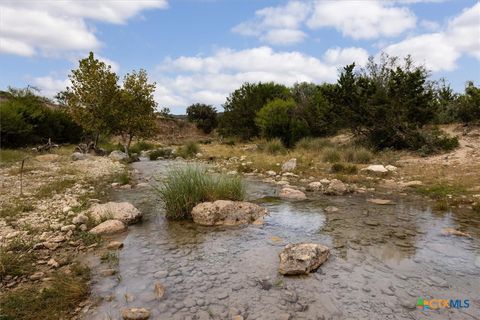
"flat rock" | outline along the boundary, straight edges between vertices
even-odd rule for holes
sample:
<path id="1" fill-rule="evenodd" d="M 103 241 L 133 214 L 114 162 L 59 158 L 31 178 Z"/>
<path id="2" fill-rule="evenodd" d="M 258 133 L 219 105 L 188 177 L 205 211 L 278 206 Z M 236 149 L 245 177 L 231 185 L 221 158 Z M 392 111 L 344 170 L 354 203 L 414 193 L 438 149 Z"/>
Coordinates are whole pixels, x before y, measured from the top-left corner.
<path id="1" fill-rule="evenodd" d="M 390 171 L 384 166 L 382 165 L 369 165 L 369 166 L 361 170 L 363 171 L 367 171 L 377 173 L 385 173 Z"/>
<path id="2" fill-rule="evenodd" d="M 443 228 L 441 231 L 441 235 L 445 236 L 449 236 L 453 235 L 456 236 L 460 236 L 464 237 L 471 238 L 471 235 L 468 234 L 460 231 L 453 228 Z"/>
<path id="3" fill-rule="evenodd" d="M 285 199 L 300 200 L 304 200 L 307 198 L 305 194 L 302 191 L 291 188 L 285 187 L 284 189 L 283 187 L 279 193 L 279 195 L 280 197 Z"/>
<path id="4" fill-rule="evenodd" d="M 280 259 L 279 272 L 284 275 L 292 275 L 307 274 L 315 270 L 327 260 L 330 254 L 329 249 L 325 246 L 319 244 L 309 243 L 298 243 L 296 244 L 288 244 L 279 255 Z"/>
<path id="5" fill-rule="evenodd" d="M 390 200 L 386 199 L 371 198 L 373 199 L 367 199 L 367 201 L 374 204 L 383 205 L 390 205 L 395 203 Z"/>
<path id="6" fill-rule="evenodd" d="M 333 206 L 327 206 L 324 210 L 324 211 L 330 213 L 337 212 L 340 210 L 337 207 Z"/>
<path id="7" fill-rule="evenodd" d="M 83 153 L 78 152 L 74 152 L 71 156 L 71 159 L 74 161 L 85 160 L 87 157 L 87 155 Z"/>
<path id="8" fill-rule="evenodd" d="M 116 241 L 112 241 L 107 244 L 107 249 L 112 250 L 117 250 L 123 248 L 124 244 L 122 242 Z"/>
<path id="9" fill-rule="evenodd" d="M 295 158 L 293 158 L 289 160 L 282 164 L 282 172 L 289 172 L 295 170 L 297 165 L 297 159 Z"/>
<path id="10" fill-rule="evenodd" d="M 127 202 L 109 202 L 102 204 L 96 204 L 90 209 L 91 217 L 97 221 L 100 221 L 106 219 L 112 219 L 119 220 L 128 225 L 136 223 L 142 219 L 142 213 L 135 207 L 131 203 Z"/>
<path id="11" fill-rule="evenodd" d="M 113 219 L 111 220 L 106 220 L 90 230 L 89 232 L 93 234 L 103 235 L 108 234 L 112 234 L 122 232 L 126 230 L 126 226 L 122 221 Z"/>
<path id="12" fill-rule="evenodd" d="M 264 216 L 268 213 L 266 209 L 256 204 L 247 202 L 224 200 L 216 200 L 218 201 L 200 203 L 193 208 L 191 214 L 194 222 L 201 225 L 211 226 L 216 225 L 231 225 L 254 224 L 262 224 Z"/>
<path id="13" fill-rule="evenodd" d="M 150 316 L 150 312 L 148 309 L 142 308 L 138 308 L 132 307 L 134 308 L 130 308 L 122 310 L 122 318 L 125 320 L 145 320 L 149 318 Z"/>

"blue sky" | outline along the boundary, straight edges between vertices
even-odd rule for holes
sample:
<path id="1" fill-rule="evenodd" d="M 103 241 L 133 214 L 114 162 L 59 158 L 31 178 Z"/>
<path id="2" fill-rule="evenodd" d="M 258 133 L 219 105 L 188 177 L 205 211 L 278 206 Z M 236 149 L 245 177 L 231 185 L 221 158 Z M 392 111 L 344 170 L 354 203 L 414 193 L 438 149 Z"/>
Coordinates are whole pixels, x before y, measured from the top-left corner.
<path id="1" fill-rule="evenodd" d="M 190 0 L 98 1 L 50 0 L 2 0 L 0 6 L 0 88 L 34 85 L 45 95 L 50 97 L 67 86 L 69 72 L 91 49 L 101 59 L 109 63 L 120 76 L 134 69 L 144 68 L 157 86 L 155 97 L 160 107 L 168 107 L 175 113 L 182 113 L 189 104 L 197 102 L 212 104 L 220 109 L 227 95 L 246 81 L 274 81 L 290 85 L 296 82 L 307 81 L 318 83 L 336 81 L 338 67 L 356 61 L 361 67 L 370 55 L 377 56 L 384 51 L 392 55 L 402 56 L 410 54 L 432 71 L 433 80 L 444 76 L 458 92 L 462 90 L 467 79 L 480 83 L 480 2 L 471 0 L 403 0 L 381 1 L 367 0 L 345 1 Z"/>

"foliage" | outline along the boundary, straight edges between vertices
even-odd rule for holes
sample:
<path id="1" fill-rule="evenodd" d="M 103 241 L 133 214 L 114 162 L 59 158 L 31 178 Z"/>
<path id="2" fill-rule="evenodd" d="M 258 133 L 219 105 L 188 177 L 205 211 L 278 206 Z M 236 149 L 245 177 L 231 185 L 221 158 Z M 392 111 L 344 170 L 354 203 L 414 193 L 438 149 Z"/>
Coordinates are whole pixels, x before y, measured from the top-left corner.
<path id="1" fill-rule="evenodd" d="M 57 96 L 68 105 L 76 122 L 84 128 L 88 132 L 96 134 L 95 145 L 98 140 L 99 133 L 111 132 L 110 125 L 114 123 L 113 117 L 115 114 L 114 110 L 119 104 L 119 88 L 117 84 L 118 78 L 116 74 L 111 70 L 111 66 L 95 58 L 92 51 L 88 57 L 79 61 L 79 67 L 71 72 L 73 73 L 69 76 L 72 86 Z"/>
<path id="2" fill-rule="evenodd" d="M 265 152 L 269 154 L 273 154 L 273 155 L 286 153 L 286 149 L 281 140 L 277 138 L 269 140 L 262 140 L 258 141 L 257 145 L 259 150 Z"/>
<path id="3" fill-rule="evenodd" d="M 49 138 L 53 141 L 59 143 L 78 142 L 82 135 L 82 131 L 80 127 L 74 123 L 69 114 L 62 108 L 52 108 L 47 107 L 45 99 L 37 95 L 31 87 L 23 89 L 9 89 L 9 99 L 0 103 L 0 134 L 2 147 L 17 147 L 46 142 Z"/>
<path id="4" fill-rule="evenodd" d="M 287 100 L 291 95 L 289 89 L 282 85 L 271 82 L 267 83 L 259 83 L 254 84 L 250 83 L 246 83 L 236 90 L 228 97 L 224 107 L 224 112 L 219 123 L 219 131 L 223 134 L 229 136 L 238 136 L 243 139 L 249 139 L 259 135 L 259 129 L 256 125 L 254 120 L 258 111 L 268 102 L 277 98 Z"/>
<path id="5" fill-rule="evenodd" d="M 311 151 L 317 152 L 322 150 L 327 147 L 331 147 L 334 145 L 328 139 L 322 138 L 305 137 L 301 139 L 297 142 L 295 146 L 296 148 Z"/>
<path id="6" fill-rule="evenodd" d="M 342 150 L 343 160 L 347 162 L 355 163 L 360 164 L 366 164 L 370 162 L 373 157 L 373 155 L 371 151 L 363 147 L 354 146 L 352 147 L 347 147 Z"/>
<path id="7" fill-rule="evenodd" d="M 177 154 L 181 157 L 186 158 L 184 159 L 190 158 L 194 156 L 198 153 L 200 152 L 200 148 L 198 144 L 197 143 L 193 141 L 190 141 L 185 144 L 185 145 L 181 147 L 177 150 Z"/>
<path id="8" fill-rule="evenodd" d="M 140 154 L 143 151 L 147 150 L 151 150 L 155 148 L 155 144 L 151 143 L 141 140 L 142 141 L 138 141 L 137 143 L 130 147 L 129 151 L 132 153 Z"/>
<path id="9" fill-rule="evenodd" d="M 339 151 L 335 148 L 331 147 L 327 148 L 325 148 L 322 154 L 322 160 L 326 162 L 334 163 L 340 161 L 341 159 L 341 155 Z"/>
<path id="10" fill-rule="evenodd" d="M 187 167 L 175 169 L 169 172 L 168 176 L 160 181 L 161 185 L 156 189 L 164 203 L 166 211 L 166 217 L 172 219 L 190 219 L 193 207 L 199 203 L 207 201 L 224 200 L 242 200 L 245 195 L 245 189 L 241 179 L 242 178 L 222 175 L 216 176 L 208 173 L 205 169 L 194 166 L 187 166 Z"/>
<path id="11" fill-rule="evenodd" d="M 460 120 L 465 123 L 480 121 L 480 88 L 476 87 L 473 82 L 469 81 L 465 88 L 465 94 L 461 95 L 458 99 L 457 106 L 457 115 Z"/>
<path id="12" fill-rule="evenodd" d="M 197 128 L 201 129 L 205 133 L 209 133 L 215 129 L 217 125 L 217 114 L 216 110 L 213 106 L 204 104 L 197 103 L 190 106 L 186 109 L 188 120 L 196 124 Z"/>
<path id="13" fill-rule="evenodd" d="M 156 160 L 161 157 L 164 158 L 170 158 L 173 154 L 173 153 L 172 149 L 168 148 L 164 148 L 160 149 L 152 150 L 149 154 L 149 159 L 152 160 Z"/>
<path id="14" fill-rule="evenodd" d="M 356 174 L 358 172 L 358 168 L 354 165 L 350 164 L 336 163 L 334 163 L 331 168 L 331 170 L 334 174 L 335 173 Z"/>
<path id="15" fill-rule="evenodd" d="M 442 124 L 451 123 L 457 120 L 458 116 L 458 110 L 457 105 L 458 95 L 454 92 L 450 85 L 446 83 L 445 79 L 441 79 L 437 84 L 434 94 L 435 94 L 436 112 L 435 118 L 433 122 L 438 124 Z"/>

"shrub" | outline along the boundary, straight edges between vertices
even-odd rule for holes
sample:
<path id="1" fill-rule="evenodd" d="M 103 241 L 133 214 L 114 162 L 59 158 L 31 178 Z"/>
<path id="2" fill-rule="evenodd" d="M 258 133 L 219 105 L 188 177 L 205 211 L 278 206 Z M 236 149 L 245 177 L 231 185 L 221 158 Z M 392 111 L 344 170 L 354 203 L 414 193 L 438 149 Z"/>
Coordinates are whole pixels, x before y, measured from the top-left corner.
<path id="1" fill-rule="evenodd" d="M 347 147 L 343 152 L 343 160 L 347 162 L 350 162 L 360 164 L 364 164 L 369 163 L 373 156 L 372 152 L 367 149 L 363 147 Z"/>
<path id="2" fill-rule="evenodd" d="M 166 211 L 166 217 L 170 219 L 190 219 L 193 207 L 199 203 L 207 201 L 224 200 L 243 200 L 245 193 L 245 189 L 240 177 L 224 176 L 225 175 L 216 176 L 209 174 L 205 169 L 194 166 L 188 166 L 184 168 L 178 168 L 171 171 L 164 180 L 160 181 L 160 186 L 156 189 L 164 203 Z"/>
<path id="3" fill-rule="evenodd" d="M 188 120 L 196 124 L 197 128 L 201 129 L 205 133 L 209 133 L 215 129 L 217 125 L 217 114 L 216 110 L 213 106 L 197 103 L 188 107 L 186 110 Z"/>
<path id="4" fill-rule="evenodd" d="M 286 152 L 286 148 L 284 146 L 281 140 L 277 138 L 278 139 L 265 140 L 261 140 L 257 143 L 258 147 L 258 149 L 269 154 L 273 154 L 274 155 L 278 154 L 282 154 Z"/>
<path id="5" fill-rule="evenodd" d="M 195 142 L 190 141 L 192 142 L 187 142 L 185 145 L 178 149 L 177 154 L 181 157 L 186 158 L 190 158 L 194 156 L 198 153 L 199 153 L 200 149 L 199 145 Z"/>
<path id="6" fill-rule="evenodd" d="M 172 149 L 168 148 L 164 148 L 160 149 L 152 150 L 149 154 L 149 159 L 153 161 L 154 160 L 156 160 L 161 157 L 164 158 L 169 158 L 171 157 L 173 153 Z"/>
<path id="7" fill-rule="evenodd" d="M 306 137 L 301 139 L 296 143 L 296 147 L 297 149 L 301 149 L 318 152 L 326 148 L 327 147 L 332 147 L 333 145 L 329 140 L 325 138 L 320 138 Z"/>
<path id="8" fill-rule="evenodd" d="M 480 120 L 480 88 L 476 87 L 473 82 L 468 82 L 465 88 L 465 94 L 461 95 L 458 100 L 457 114 L 458 118 L 465 123 L 474 122 Z"/>
<path id="9" fill-rule="evenodd" d="M 358 172 L 358 168 L 354 165 L 348 164 L 336 163 L 332 165 L 331 170 L 334 174 L 335 173 L 356 174 Z"/>
<path id="10" fill-rule="evenodd" d="M 337 162 L 341 160 L 341 158 L 340 154 L 338 150 L 334 148 L 326 148 L 323 152 L 322 160 L 326 162 L 334 163 Z"/>
<path id="11" fill-rule="evenodd" d="M 140 154 L 142 152 L 140 151 L 149 150 L 155 148 L 155 144 L 144 141 L 138 141 L 137 143 L 130 147 L 129 152 L 132 153 Z"/>

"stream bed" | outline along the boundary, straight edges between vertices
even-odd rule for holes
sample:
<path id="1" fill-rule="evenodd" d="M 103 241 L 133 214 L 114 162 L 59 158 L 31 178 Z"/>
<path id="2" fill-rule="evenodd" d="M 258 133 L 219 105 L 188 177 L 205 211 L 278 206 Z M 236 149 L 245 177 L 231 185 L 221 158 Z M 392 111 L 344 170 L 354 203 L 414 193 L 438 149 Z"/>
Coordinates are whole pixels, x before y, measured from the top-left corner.
<path id="1" fill-rule="evenodd" d="M 165 219 L 161 203 L 153 188 L 116 189 L 112 195 L 112 201 L 129 201 L 144 213 L 144 222 L 129 227 L 129 232 L 114 238 L 123 241 L 125 247 L 119 251 L 118 274 L 106 277 L 99 274 L 105 266 L 99 263 L 94 265 L 92 296 L 100 298 L 99 304 L 85 315 L 86 319 L 121 319 L 121 309 L 129 307 L 144 307 L 151 311 L 151 319 L 231 319 L 237 315 L 249 319 L 480 319 L 480 215 L 473 213 L 454 213 L 434 212 L 420 199 L 388 195 L 397 204 L 386 207 L 365 202 L 369 195 L 330 196 L 307 194 L 310 200 L 294 202 L 274 198 L 279 187 L 253 179 L 247 179 L 247 201 L 254 201 L 265 206 L 270 213 L 263 226 L 227 227 L 202 227 L 188 221 L 169 221 Z M 286 243 L 313 242 L 329 246 L 332 255 L 316 272 L 306 276 L 285 277 L 277 273 L 279 254 Z M 160 161 L 142 161 L 132 164 L 141 183 L 146 178 L 165 175 L 169 167 L 178 166 L 178 162 Z M 420 298 L 427 299 L 469 300 L 469 307 L 427 310 L 415 306 Z M 473 237 L 441 236 L 441 229 L 447 227 L 460 229 Z M 154 293 L 155 283 L 160 283 L 167 289 L 163 299 L 157 300 Z M 339 211 L 326 213 L 323 208 L 334 205 Z"/>

